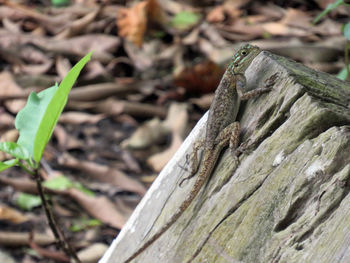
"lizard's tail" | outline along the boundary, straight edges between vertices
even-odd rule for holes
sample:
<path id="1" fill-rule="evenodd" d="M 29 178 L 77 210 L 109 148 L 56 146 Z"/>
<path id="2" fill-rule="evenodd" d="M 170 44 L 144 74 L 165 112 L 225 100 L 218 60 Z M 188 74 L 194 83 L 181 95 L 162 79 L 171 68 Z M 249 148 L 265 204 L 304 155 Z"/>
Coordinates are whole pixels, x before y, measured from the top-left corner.
<path id="1" fill-rule="evenodd" d="M 135 258 L 147 248 L 155 241 L 165 232 L 169 229 L 171 225 L 177 221 L 177 220 L 190 205 L 199 192 L 206 181 L 207 177 L 210 175 L 214 165 L 212 162 L 216 163 L 215 162 L 216 158 L 210 153 L 205 156 L 202 163 L 204 163 L 207 165 L 202 166 L 190 193 L 177 210 L 172 216 L 168 222 L 156 233 L 145 243 L 132 255 L 123 263 L 128 263 Z"/>

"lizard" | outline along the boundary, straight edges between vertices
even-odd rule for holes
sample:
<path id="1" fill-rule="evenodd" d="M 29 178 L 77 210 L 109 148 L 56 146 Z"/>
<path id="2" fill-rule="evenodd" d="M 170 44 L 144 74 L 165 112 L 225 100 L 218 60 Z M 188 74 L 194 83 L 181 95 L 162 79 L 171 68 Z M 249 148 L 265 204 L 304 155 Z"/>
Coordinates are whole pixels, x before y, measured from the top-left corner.
<path id="1" fill-rule="evenodd" d="M 184 181 L 196 175 L 196 180 L 189 193 L 179 207 L 166 223 L 154 234 L 135 252 L 124 261 L 124 263 L 129 263 L 145 250 L 173 225 L 190 205 L 200 191 L 207 179 L 211 174 L 222 151 L 225 147 L 229 147 L 235 159 L 238 158 L 236 151 L 239 143 L 240 127 L 239 122 L 236 120 L 241 100 L 247 100 L 254 96 L 270 91 L 270 87 L 257 88 L 250 91 L 246 91 L 246 80 L 244 73 L 254 59 L 261 51 L 259 47 L 248 44 L 245 44 L 235 53 L 228 66 L 215 92 L 213 100 L 209 109 L 209 114 L 206 126 L 206 133 L 204 141 L 197 142 L 192 153 L 192 170 L 190 175 L 182 180 L 180 184 Z M 199 164 L 197 153 L 201 147 L 203 148 L 202 157 Z"/>

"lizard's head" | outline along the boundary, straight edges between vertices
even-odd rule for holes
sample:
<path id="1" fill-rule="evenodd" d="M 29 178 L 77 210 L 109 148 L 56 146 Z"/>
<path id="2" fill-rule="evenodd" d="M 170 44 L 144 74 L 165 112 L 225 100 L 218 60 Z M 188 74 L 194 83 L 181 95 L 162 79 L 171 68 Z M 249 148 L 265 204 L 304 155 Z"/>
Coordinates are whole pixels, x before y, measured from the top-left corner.
<path id="1" fill-rule="evenodd" d="M 229 69 L 234 73 L 238 73 L 238 72 L 242 73 L 245 71 L 252 61 L 260 52 L 261 51 L 259 47 L 248 44 L 245 44 L 236 52 L 231 61 L 228 68 Z"/>

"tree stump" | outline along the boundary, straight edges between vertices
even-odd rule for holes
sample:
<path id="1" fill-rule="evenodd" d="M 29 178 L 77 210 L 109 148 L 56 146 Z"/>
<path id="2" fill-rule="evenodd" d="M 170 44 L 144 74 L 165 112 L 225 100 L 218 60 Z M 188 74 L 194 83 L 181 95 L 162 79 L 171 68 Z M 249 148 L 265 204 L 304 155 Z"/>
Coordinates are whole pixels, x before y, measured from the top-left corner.
<path id="1" fill-rule="evenodd" d="M 263 86 L 265 80 L 275 73 L 279 74 L 272 91 L 251 100 L 241 107 L 239 116 L 242 128 L 242 141 L 255 142 L 252 151 L 244 153 L 240 156 L 240 164 L 236 165 L 231 156 L 229 150 L 224 151 L 219 160 L 213 173 L 205 186 L 191 205 L 170 229 L 133 261 L 145 263 L 220 262 L 319 262 L 350 262 L 350 85 L 330 75 L 312 70 L 302 65 L 268 52 L 262 52 L 253 62 L 246 72 L 249 89 Z M 135 251 L 168 220 L 190 190 L 195 179 L 185 182 L 183 187 L 179 187 L 180 179 L 189 174 L 181 167 L 186 165 L 186 155 L 192 151 L 192 143 L 205 134 L 206 115 L 200 121 L 174 157 L 164 169 L 127 223 L 100 262 L 105 263 L 117 263 L 122 262 Z"/>

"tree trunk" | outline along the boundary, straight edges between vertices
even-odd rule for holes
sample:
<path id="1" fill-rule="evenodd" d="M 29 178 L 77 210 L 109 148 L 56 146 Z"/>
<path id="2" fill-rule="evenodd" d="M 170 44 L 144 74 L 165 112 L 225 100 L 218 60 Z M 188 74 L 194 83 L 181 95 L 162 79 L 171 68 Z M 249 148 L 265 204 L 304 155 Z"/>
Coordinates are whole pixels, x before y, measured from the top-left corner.
<path id="1" fill-rule="evenodd" d="M 240 155 L 240 163 L 236 165 L 228 150 L 224 151 L 210 179 L 197 197 L 176 223 L 153 244 L 133 261 L 145 263 L 220 262 L 325 262 L 350 262 L 350 85 L 328 74 L 317 72 L 294 62 L 267 52 L 262 52 L 253 62 L 246 73 L 249 89 L 263 86 L 265 80 L 275 73 L 279 74 L 272 91 L 242 105 L 239 116 L 242 128 L 242 141 L 254 142 L 253 150 Z M 192 143 L 204 135 L 207 114 L 198 124 L 177 153 L 161 173 L 124 228 L 100 262 L 105 263 L 121 262 L 133 253 L 154 233 L 165 224 L 188 193 L 195 179 L 185 182 L 183 187 L 178 186 L 179 181 L 189 173 L 181 167 L 189 167 L 184 156 L 192 151 Z"/>

